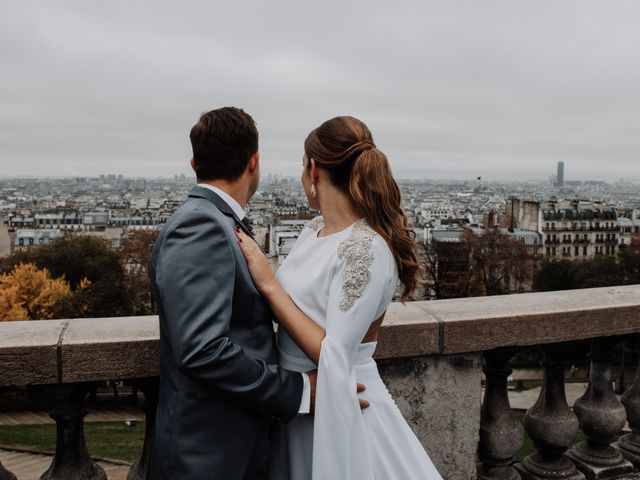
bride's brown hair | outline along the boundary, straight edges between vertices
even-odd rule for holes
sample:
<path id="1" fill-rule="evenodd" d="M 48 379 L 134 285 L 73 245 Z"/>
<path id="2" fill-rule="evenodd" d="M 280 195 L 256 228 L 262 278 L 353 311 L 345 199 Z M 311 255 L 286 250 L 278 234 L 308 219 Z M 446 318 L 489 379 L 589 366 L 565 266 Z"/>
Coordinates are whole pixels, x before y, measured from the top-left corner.
<path id="1" fill-rule="evenodd" d="M 365 218 L 368 223 L 388 244 L 393 254 L 398 269 L 399 279 L 403 287 L 401 297 L 403 301 L 412 295 L 420 282 L 421 270 L 418 260 L 413 230 L 408 226 L 408 219 L 402 207 L 400 190 L 392 175 L 387 156 L 375 146 L 371 132 L 363 122 L 351 116 L 339 116 L 326 121 L 307 136 L 304 146 L 307 158 L 314 160 L 318 166 L 327 170 L 330 179 L 333 184 L 349 195 L 357 211 Z"/>

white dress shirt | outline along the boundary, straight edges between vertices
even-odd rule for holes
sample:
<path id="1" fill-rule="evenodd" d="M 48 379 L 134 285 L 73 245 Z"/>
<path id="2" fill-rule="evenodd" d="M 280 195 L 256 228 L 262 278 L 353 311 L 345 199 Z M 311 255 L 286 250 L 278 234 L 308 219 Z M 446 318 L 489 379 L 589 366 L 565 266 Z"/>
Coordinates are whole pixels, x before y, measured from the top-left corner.
<path id="1" fill-rule="evenodd" d="M 219 196 L 232 210 L 239 220 L 243 220 L 245 216 L 245 212 L 241 206 L 233 197 L 223 190 L 210 184 L 198 183 L 197 186 L 211 190 Z M 298 414 L 310 414 L 310 400 L 311 394 L 310 381 L 308 375 L 301 371 L 303 379 L 303 391 Z"/>

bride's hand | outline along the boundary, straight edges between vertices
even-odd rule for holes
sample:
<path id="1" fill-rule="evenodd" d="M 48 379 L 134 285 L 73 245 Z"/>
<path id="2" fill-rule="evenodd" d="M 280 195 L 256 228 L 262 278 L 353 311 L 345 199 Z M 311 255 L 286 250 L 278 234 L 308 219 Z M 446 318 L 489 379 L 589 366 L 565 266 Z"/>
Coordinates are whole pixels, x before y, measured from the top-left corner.
<path id="1" fill-rule="evenodd" d="M 265 255 L 254 240 L 245 233 L 240 227 L 236 225 L 236 233 L 240 247 L 244 255 L 251 275 L 255 285 L 259 292 L 263 295 L 272 287 L 277 283 L 277 281 L 270 265 Z"/>

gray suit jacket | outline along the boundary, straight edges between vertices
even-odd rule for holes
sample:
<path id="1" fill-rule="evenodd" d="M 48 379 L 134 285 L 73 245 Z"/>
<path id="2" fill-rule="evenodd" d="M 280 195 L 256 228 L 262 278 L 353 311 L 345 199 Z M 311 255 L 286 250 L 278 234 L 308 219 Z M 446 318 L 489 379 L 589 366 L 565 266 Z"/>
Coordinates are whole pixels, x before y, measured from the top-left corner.
<path id="1" fill-rule="evenodd" d="M 278 368 L 270 308 L 254 286 L 234 231 L 235 225 L 245 228 L 227 204 L 215 193 L 205 188 L 194 187 L 187 200 L 168 221 L 155 243 L 150 264 L 150 274 L 156 293 L 160 322 L 160 390 L 152 457 L 151 480 L 249 480 L 265 478 L 269 452 L 268 436 L 270 425 L 276 421 L 287 421 L 297 414 L 301 399 L 303 382 L 301 374 Z"/>

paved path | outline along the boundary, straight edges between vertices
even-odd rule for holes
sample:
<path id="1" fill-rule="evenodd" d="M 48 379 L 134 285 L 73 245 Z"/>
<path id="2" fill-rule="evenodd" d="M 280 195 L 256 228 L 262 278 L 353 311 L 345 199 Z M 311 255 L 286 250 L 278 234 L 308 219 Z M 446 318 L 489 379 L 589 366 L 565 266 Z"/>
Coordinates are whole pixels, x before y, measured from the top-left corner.
<path id="1" fill-rule="evenodd" d="M 531 407 L 536 401 L 539 395 L 541 388 L 539 387 L 520 392 L 511 390 L 509 392 L 509 399 L 512 410 L 513 409 L 525 410 Z M 572 407 L 577 399 L 584 394 L 587 387 L 587 383 L 565 383 L 565 392 L 568 405 Z"/>
<path id="2" fill-rule="evenodd" d="M 6 469 L 10 471 L 16 475 L 18 480 L 38 480 L 42 474 L 46 471 L 50 464 L 52 459 L 51 455 L 27 453 L 13 451 L 0 449 L 0 460 Z M 129 467 L 124 465 L 119 465 L 107 462 L 97 462 L 105 471 L 109 480 L 126 480 L 126 478 Z"/>

